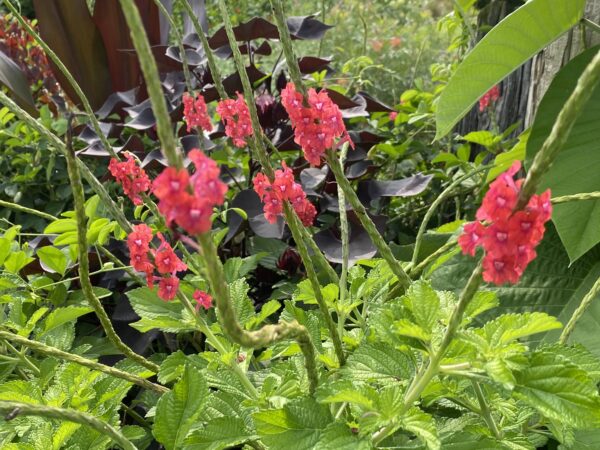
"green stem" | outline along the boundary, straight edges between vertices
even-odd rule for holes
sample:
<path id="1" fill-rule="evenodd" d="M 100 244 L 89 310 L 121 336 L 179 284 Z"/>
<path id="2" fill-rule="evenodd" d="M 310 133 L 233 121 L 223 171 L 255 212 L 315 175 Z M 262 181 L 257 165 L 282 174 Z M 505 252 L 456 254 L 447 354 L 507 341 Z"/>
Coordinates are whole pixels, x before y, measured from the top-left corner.
<path id="1" fill-rule="evenodd" d="M 586 18 L 582 18 L 581 21 L 583 24 L 584 25 L 589 28 L 595 32 L 600 33 L 600 25 Z"/>
<path id="2" fill-rule="evenodd" d="M 343 305 L 345 301 L 347 289 L 347 280 L 349 261 L 349 233 L 348 220 L 346 208 L 346 198 L 343 190 L 338 186 L 338 200 L 340 220 L 340 225 L 342 248 L 342 267 L 339 285 L 340 291 L 340 303 Z M 342 147 L 339 158 L 340 164 L 343 167 L 349 144 L 345 143 Z"/>
<path id="3" fill-rule="evenodd" d="M 562 332 L 559 339 L 559 343 L 564 344 L 568 342 L 570 336 L 574 330 L 577 323 L 583 316 L 591 304 L 596 298 L 600 292 L 600 278 L 598 278 L 588 293 L 585 295 L 580 304 L 571 317 Z"/>
<path id="4" fill-rule="evenodd" d="M 134 0 L 119 0 L 122 8 L 123 13 L 129 28 L 132 41 L 139 59 L 140 65 L 146 84 L 156 122 L 157 133 L 160 141 L 162 150 L 170 165 L 176 167 L 182 167 L 182 161 L 181 155 L 177 150 L 176 142 L 172 127 L 167 105 L 160 80 L 158 70 L 139 11 Z"/>
<path id="5" fill-rule="evenodd" d="M 107 138 L 102 131 L 98 120 L 85 94 L 74 77 L 67 68 L 58 56 L 41 38 L 26 20 L 25 20 L 9 0 L 3 0 L 5 4 L 22 26 L 34 39 L 42 48 L 46 54 L 58 68 L 65 77 L 79 98 L 84 109 L 92 124 L 94 131 L 97 135 L 106 151 L 113 157 L 118 158 Z"/>
<path id="6" fill-rule="evenodd" d="M 414 379 L 405 394 L 402 408 L 398 415 L 400 416 L 413 406 L 432 379 L 438 374 L 441 362 L 458 330 L 463 318 L 465 311 L 481 284 L 482 280 L 482 265 L 480 262 L 469 279 L 465 287 L 462 292 L 458 303 L 453 311 L 441 343 L 436 352 L 432 354 L 426 366 L 416 374 Z M 373 435 L 373 442 L 377 444 L 386 438 L 393 429 L 392 427 L 385 427 Z"/>
<path id="7" fill-rule="evenodd" d="M 483 418 L 497 440 L 502 440 L 502 434 L 499 430 L 495 422 L 493 417 L 492 412 L 486 399 L 481 386 L 478 382 L 472 380 L 472 385 L 476 395 L 478 402 L 480 406 L 480 413 Z"/>
<path id="8" fill-rule="evenodd" d="M 401 287 L 405 289 L 411 284 L 411 280 L 394 256 L 389 246 L 381 235 L 356 194 L 347 178 L 344 175 L 342 166 L 336 157 L 334 150 L 328 150 L 326 154 L 327 163 L 333 172 L 339 188 L 341 188 L 348 199 L 355 213 L 381 255 L 389 265 L 392 271 L 396 276 Z"/>
<path id="9" fill-rule="evenodd" d="M 40 375 L 40 370 L 26 355 L 24 350 L 20 351 L 16 349 L 5 336 L 5 344 L 17 357 L 19 359 L 32 370 L 35 375 L 38 376 Z M 15 342 L 17 340 L 10 339 Z"/>
<path id="10" fill-rule="evenodd" d="M 115 331 L 109 318 L 100 301 L 95 295 L 89 274 L 88 244 L 86 236 L 87 232 L 87 226 L 85 212 L 85 204 L 84 191 L 75 154 L 71 144 L 71 125 L 69 122 L 69 127 L 67 133 L 67 165 L 73 196 L 75 213 L 77 224 L 79 267 L 79 278 L 82 290 L 90 305 L 93 308 L 103 327 L 109 340 L 127 357 L 158 374 L 159 366 L 149 361 L 142 356 L 137 354 L 121 340 Z"/>
<path id="11" fill-rule="evenodd" d="M 456 239 L 451 238 L 448 242 L 427 257 L 420 263 L 414 267 L 409 270 L 409 274 L 412 279 L 416 279 L 428 265 L 445 253 L 455 247 L 457 243 Z"/>
<path id="12" fill-rule="evenodd" d="M 216 63 L 212 50 L 209 45 L 208 41 L 199 21 L 189 3 L 188 0 L 180 0 L 180 4 L 183 6 L 191 20 L 196 33 L 199 37 L 203 47 L 207 60 L 208 65 L 212 76 L 214 85 L 219 95 L 222 99 L 226 99 L 227 95 L 222 82 L 220 72 Z"/>
<path id="13" fill-rule="evenodd" d="M 291 322 L 281 322 L 275 325 L 265 325 L 261 329 L 251 332 L 243 329 L 238 322 L 229 294 L 229 288 L 225 280 L 223 267 L 218 255 L 211 234 L 207 233 L 198 236 L 201 252 L 206 262 L 207 277 L 213 291 L 222 326 L 230 338 L 241 346 L 251 348 L 264 347 L 285 339 L 296 339 L 304 355 L 305 362 L 311 393 L 316 389 L 318 379 L 314 349 L 307 329 L 295 321 Z"/>
<path id="14" fill-rule="evenodd" d="M 100 198 L 103 205 L 124 231 L 129 232 L 133 229 L 125 216 L 103 186 L 84 163 L 77 159 L 77 165 L 82 175 L 90 185 L 92 189 Z M 54 134 L 46 128 L 9 98 L 5 93 L 0 90 L 0 104 L 5 106 L 32 129 L 39 133 L 41 136 L 45 136 L 58 151 L 66 157 L 68 153 L 66 145 Z"/>
<path id="15" fill-rule="evenodd" d="M 0 207 L 4 207 L 7 208 L 28 214 L 34 215 L 45 219 L 49 221 L 53 221 L 58 220 L 56 217 L 41 211 L 40 211 L 17 204 L 6 201 L 0 200 Z"/>
<path id="16" fill-rule="evenodd" d="M 66 352 L 54 347 L 43 344 L 9 332 L 0 330 L 0 338 L 23 346 L 47 356 L 58 358 L 60 360 L 69 361 L 107 374 L 112 376 L 126 380 L 145 389 L 160 393 L 164 393 L 170 391 L 166 387 L 153 383 L 143 378 L 110 366 L 105 365 L 81 356 Z"/>
<path id="17" fill-rule="evenodd" d="M 574 124 L 581 114 L 585 105 L 591 97 L 600 79 L 600 50 L 588 65 L 580 77 L 574 90 L 559 114 L 550 133 L 534 159 L 521 190 L 515 210 L 519 210 L 526 206 L 531 196 L 536 193 L 542 178 L 554 161 L 558 153 L 565 145 L 569 137 Z"/>
<path id="18" fill-rule="evenodd" d="M 416 266 L 424 235 L 428 224 L 431 218 L 437 209 L 450 195 L 456 187 L 466 180 L 483 171 L 488 169 L 490 166 L 481 166 L 454 180 L 441 194 L 437 196 L 427 211 L 421 223 L 416 237 L 414 250 L 411 262 L 411 267 Z"/>
<path id="19" fill-rule="evenodd" d="M 589 193 L 581 193 L 572 195 L 568 195 L 556 197 L 551 199 L 552 204 L 559 204 L 566 203 L 574 201 L 599 200 L 600 200 L 600 192 L 591 192 Z"/>
<path id="20" fill-rule="evenodd" d="M 19 415 L 30 416 L 36 416 L 72 422 L 91 427 L 103 435 L 109 436 L 113 441 L 125 450 L 137 450 L 137 447 L 133 444 L 119 431 L 109 424 L 88 413 L 71 409 L 60 408 L 42 405 L 36 405 L 27 403 L 7 401 L 0 401 L 0 412 L 9 415 L 11 418 Z"/>

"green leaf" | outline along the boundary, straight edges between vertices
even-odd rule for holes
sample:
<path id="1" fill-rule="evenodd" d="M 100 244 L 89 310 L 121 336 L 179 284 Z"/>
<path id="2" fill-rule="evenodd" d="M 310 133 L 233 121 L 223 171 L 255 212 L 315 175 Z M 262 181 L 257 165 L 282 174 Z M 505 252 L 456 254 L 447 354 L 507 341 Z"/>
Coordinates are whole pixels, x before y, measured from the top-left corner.
<path id="1" fill-rule="evenodd" d="M 7 271 L 11 273 L 16 274 L 24 267 L 35 259 L 29 256 L 23 251 L 18 251 L 10 254 L 4 262 L 4 266 Z"/>
<path id="2" fill-rule="evenodd" d="M 257 431 L 263 441 L 268 447 L 276 449 L 307 450 L 315 448 L 320 439 L 323 432 L 332 419 L 327 406 L 317 404 L 312 398 L 302 398 L 288 403 L 281 409 L 259 411 L 253 415 Z"/>
<path id="3" fill-rule="evenodd" d="M 419 280 L 412 284 L 407 291 L 405 300 L 408 307 L 412 313 L 416 323 L 427 332 L 431 333 L 439 318 L 440 314 L 440 300 L 436 292 L 428 282 Z"/>
<path id="4" fill-rule="evenodd" d="M 412 375 L 414 368 L 411 360 L 408 355 L 398 350 L 391 345 L 383 343 L 363 343 L 349 356 L 346 366 L 342 369 L 350 375 L 353 379 L 358 380 L 388 382 L 396 382 L 400 380 L 408 379 Z"/>
<path id="5" fill-rule="evenodd" d="M 505 314 L 487 323 L 483 326 L 482 331 L 488 342 L 493 346 L 503 346 L 521 338 L 555 329 L 563 327 L 555 318 L 545 313 L 537 312 L 532 313 L 516 314 Z"/>
<path id="6" fill-rule="evenodd" d="M 66 218 L 64 219 L 59 219 L 52 222 L 44 229 L 44 234 L 62 234 L 68 232 L 77 232 L 77 225 L 75 219 L 71 218 Z"/>
<path id="7" fill-rule="evenodd" d="M 195 323 L 189 319 L 183 317 L 183 306 L 179 303 L 175 301 L 167 302 L 159 298 L 155 290 L 145 287 L 129 291 L 127 295 L 134 310 L 141 318 L 141 320 L 130 325 L 139 331 L 144 332 L 157 328 L 169 332 L 178 332 L 191 331 L 195 329 Z"/>
<path id="8" fill-rule="evenodd" d="M 494 160 L 494 166 L 489 170 L 486 181 L 487 184 L 492 181 L 502 173 L 509 169 L 515 161 L 523 161 L 526 156 L 526 150 L 527 144 L 530 134 L 530 129 L 526 130 L 519 136 L 518 141 L 511 150 L 498 154 Z"/>
<path id="9" fill-rule="evenodd" d="M 207 383 L 200 371 L 190 365 L 186 365 L 182 379 L 174 386 L 173 390 L 163 395 L 157 403 L 155 421 L 153 433 L 157 440 L 168 450 L 180 449 L 186 437 L 197 418 L 201 413 L 209 394 Z"/>
<path id="10" fill-rule="evenodd" d="M 297 302 L 302 302 L 305 304 L 317 304 L 317 302 L 311 282 L 307 279 L 297 284 L 297 289 L 293 296 L 293 300 Z M 326 286 L 321 288 L 321 292 L 326 303 L 331 304 L 338 298 L 339 290 L 339 286 L 332 284 Z"/>
<path id="11" fill-rule="evenodd" d="M 424 442 L 429 450 L 438 450 L 441 448 L 441 444 L 438 435 L 436 426 L 431 415 L 427 414 L 419 409 L 420 408 L 413 407 L 401 418 L 401 428 L 402 428 L 416 435 L 420 440 Z"/>
<path id="12" fill-rule="evenodd" d="M 596 427 L 600 426 L 600 398 L 595 384 L 584 370 L 571 363 L 560 355 L 546 351 L 540 351 L 532 354 L 529 360 L 529 367 L 521 371 L 515 372 L 517 384 L 513 392 L 513 396 L 535 408 L 544 416 L 578 428 Z"/>
<path id="13" fill-rule="evenodd" d="M 436 119 L 437 125 L 437 140 L 451 131 L 454 126 L 477 102 L 487 91 L 545 47 L 576 24 L 582 17 L 586 0 L 532 0 L 505 18 L 488 33 L 464 59 L 443 91 L 438 102 Z"/>
<path id="14" fill-rule="evenodd" d="M 331 423 L 325 428 L 321 434 L 319 441 L 314 448 L 317 450 L 369 450 L 373 448 L 369 438 L 363 438 L 352 432 L 345 424 L 339 423 Z"/>
<path id="15" fill-rule="evenodd" d="M 52 311 L 45 319 L 43 329 L 40 334 L 40 336 L 45 334 L 54 329 L 68 322 L 74 321 L 78 318 L 93 311 L 92 307 L 82 306 L 66 306 L 68 307 L 58 308 Z"/>
<path id="16" fill-rule="evenodd" d="M 558 154 L 551 167 L 543 176 L 540 189 L 550 188 L 553 197 L 580 193 L 600 191 L 600 179 L 597 174 L 600 163 L 600 131 L 596 125 L 600 119 L 600 89 L 596 89 L 590 95 L 579 118 L 575 123 L 563 148 Z M 577 260 L 600 241 L 600 200 L 587 200 L 554 205 L 552 219 L 569 256 L 571 263 Z M 556 75 L 539 106 L 527 147 L 527 160 L 531 161 L 541 147 L 566 101 L 573 91 L 579 77 L 600 47 L 597 46 L 586 51 L 572 60 Z"/>
<path id="17" fill-rule="evenodd" d="M 248 441 L 258 439 L 257 435 L 248 429 L 243 419 L 236 417 L 219 417 L 208 422 L 204 428 L 196 430 L 186 439 L 184 449 L 187 450 L 220 450 L 241 445 Z"/>
<path id="18" fill-rule="evenodd" d="M 159 373 L 157 375 L 158 381 L 163 384 L 170 383 L 178 378 L 183 374 L 186 364 L 190 364 L 199 369 L 205 368 L 207 364 L 206 360 L 199 355 L 186 355 L 180 349 L 166 357 L 160 367 Z"/>
<path id="19" fill-rule="evenodd" d="M 250 288 L 247 282 L 244 278 L 241 278 L 229 284 L 229 288 L 231 300 L 238 322 L 244 325 L 255 316 L 255 310 L 252 302 L 248 296 L 248 292 Z"/>
<path id="20" fill-rule="evenodd" d="M 36 253 L 40 260 L 43 265 L 52 272 L 59 273 L 62 277 L 66 270 L 68 264 L 68 260 L 66 255 L 62 251 L 55 247 L 51 246 L 46 246 L 38 249 Z"/>
<path id="21" fill-rule="evenodd" d="M 250 329 L 257 327 L 259 325 L 272 315 L 276 313 L 281 307 L 280 302 L 276 300 L 270 300 L 262 306 L 261 310 L 256 316 L 249 320 L 246 326 Z"/>

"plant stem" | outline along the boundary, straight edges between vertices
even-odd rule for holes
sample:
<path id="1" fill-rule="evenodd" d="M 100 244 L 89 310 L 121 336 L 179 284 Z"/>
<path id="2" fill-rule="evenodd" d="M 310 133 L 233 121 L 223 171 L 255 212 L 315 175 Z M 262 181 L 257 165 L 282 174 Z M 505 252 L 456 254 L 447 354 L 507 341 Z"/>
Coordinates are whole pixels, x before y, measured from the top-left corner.
<path id="1" fill-rule="evenodd" d="M 170 391 L 166 387 L 153 383 L 145 379 L 113 367 L 105 365 L 81 356 L 66 352 L 54 347 L 5 331 L 0 330 L 0 338 L 18 344 L 45 355 L 55 357 L 61 360 L 68 361 L 105 373 L 112 376 L 126 380 L 145 389 L 160 393 L 164 393 Z"/>
<path id="2" fill-rule="evenodd" d="M 477 382 L 472 380 L 472 385 L 479 403 L 480 407 L 480 413 L 497 440 L 502 440 L 502 434 L 499 430 L 495 422 L 490 408 L 484 395 L 481 385 Z"/>
<path id="3" fill-rule="evenodd" d="M 589 193 L 580 193 L 572 195 L 568 195 L 556 197 L 551 199 L 552 204 L 559 204 L 566 203 L 574 201 L 599 200 L 600 200 L 600 192 L 591 192 Z"/>
<path id="4" fill-rule="evenodd" d="M 559 339 L 559 343 L 565 345 L 568 341 L 570 336 L 574 330 L 577 323 L 583 316 L 591 304 L 596 298 L 600 292 L 600 278 L 598 278 L 588 293 L 584 297 L 578 307 L 572 315 L 569 320 L 562 332 Z"/>
<path id="5" fill-rule="evenodd" d="M 398 278 L 398 282 L 404 290 L 413 282 L 393 255 L 389 246 L 381 235 L 354 191 L 350 183 L 343 173 L 343 169 L 333 150 L 328 150 L 326 154 L 326 159 L 329 166 L 333 172 L 339 188 L 341 188 L 348 199 L 355 213 L 381 255 L 385 260 L 394 274 Z"/>
<path id="6" fill-rule="evenodd" d="M 0 412 L 6 414 L 12 418 L 19 415 L 30 416 L 36 416 L 72 422 L 91 427 L 103 435 L 109 436 L 113 441 L 125 450 L 137 450 L 137 447 L 133 444 L 119 431 L 111 425 L 88 413 L 71 409 L 60 408 L 42 405 L 36 405 L 27 403 L 7 401 L 0 401 Z"/>
<path id="7" fill-rule="evenodd" d="M 170 165 L 178 168 L 182 166 L 182 161 L 181 154 L 177 150 L 176 142 L 172 127 L 167 105 L 160 80 L 158 70 L 139 11 L 134 0 L 119 0 L 121 5 L 122 11 L 130 30 L 130 35 L 139 59 L 140 65 L 146 84 L 156 122 L 157 133 L 160 141 L 162 150 Z"/>
<path id="8" fill-rule="evenodd" d="M 413 268 L 409 269 L 409 274 L 412 279 L 416 279 L 427 266 L 432 262 L 448 251 L 455 247 L 457 243 L 456 239 L 451 238 L 448 242 L 424 259 L 423 261 Z"/>
<path id="9" fill-rule="evenodd" d="M 586 18 L 582 18 L 581 21 L 581 23 L 595 32 L 599 33 L 600 31 L 600 25 Z"/>
<path id="10" fill-rule="evenodd" d="M 113 157 L 118 158 L 107 138 L 102 131 L 98 120 L 85 94 L 74 77 L 67 68 L 58 56 L 43 40 L 17 10 L 12 4 L 10 0 L 3 0 L 8 9 L 12 12 L 21 25 L 34 39 L 40 46 L 65 77 L 79 98 L 96 134 L 107 152 Z"/>
<path id="11" fill-rule="evenodd" d="M 423 239 L 428 223 L 438 207 L 442 203 L 448 198 L 454 189 L 466 180 L 483 171 L 488 169 L 490 166 L 483 166 L 475 169 L 454 180 L 433 202 L 427 211 L 422 221 L 417 234 L 413 254 L 411 261 L 411 267 L 416 267 Z"/>
<path id="12" fill-rule="evenodd" d="M 340 220 L 340 225 L 342 249 L 342 266 L 340 280 L 339 284 L 340 294 L 339 300 L 342 305 L 345 301 L 347 290 L 347 280 L 349 261 L 349 233 L 348 220 L 346 208 L 346 198 L 343 189 L 342 190 L 338 184 L 338 201 Z M 344 143 L 340 152 L 339 160 L 342 168 L 346 157 L 349 143 Z"/>
<path id="13" fill-rule="evenodd" d="M 109 318 L 100 301 L 95 295 L 89 275 L 88 245 L 86 236 L 87 232 L 87 226 L 85 212 L 85 203 L 83 186 L 80 175 L 76 157 L 72 145 L 71 139 L 72 129 L 70 122 L 67 131 L 67 165 L 69 177 L 73 194 L 75 215 L 77 224 L 79 267 L 79 278 L 82 290 L 91 307 L 93 308 L 109 340 L 127 357 L 158 374 L 159 366 L 149 361 L 142 356 L 137 354 L 121 340 L 115 331 Z"/>
<path id="14" fill-rule="evenodd" d="M 41 211 L 30 208 L 14 203 L 6 201 L 0 200 L 0 207 L 4 207 L 28 214 L 34 215 L 45 219 L 49 221 L 53 221 L 58 220 L 56 217 Z"/>
<path id="15" fill-rule="evenodd" d="M 297 322 L 281 322 L 275 325 L 265 325 L 261 329 L 251 332 L 243 329 L 238 322 L 229 294 L 229 288 L 225 280 L 223 266 L 217 254 L 211 234 L 207 233 L 198 236 L 201 252 L 206 262 L 207 278 L 213 290 L 215 300 L 220 316 L 220 320 L 225 331 L 233 341 L 244 347 L 254 348 L 267 346 L 284 339 L 296 339 L 304 355 L 306 369 L 310 385 L 310 390 L 312 394 L 316 388 L 318 381 L 314 348 L 307 329 Z"/>
<path id="16" fill-rule="evenodd" d="M 400 416 L 410 409 L 433 378 L 439 371 L 440 364 L 446 352 L 457 332 L 461 323 L 466 309 L 482 282 L 482 274 L 483 268 L 480 262 L 470 277 L 465 287 L 462 292 L 458 303 L 453 311 L 441 343 L 435 353 L 431 355 L 428 363 L 415 376 L 405 395 L 402 408 L 398 416 Z M 373 435 L 373 443 L 377 444 L 386 438 L 393 428 L 389 427 L 385 427 Z"/>
<path id="17" fill-rule="evenodd" d="M 600 79 L 600 50 L 588 65 L 580 77 L 574 90 L 559 114 L 550 133 L 534 159 L 521 190 L 515 210 L 519 210 L 526 206 L 531 196 L 536 193 L 543 176 L 553 163 L 557 154 L 565 145 L 569 137 L 574 124 L 581 114 L 585 105 L 591 97 Z"/>
<path id="18" fill-rule="evenodd" d="M 8 339 L 5 339 L 5 344 L 17 357 L 19 359 L 32 370 L 35 375 L 38 376 L 40 375 L 40 369 L 25 355 L 25 351 L 20 351 L 15 348 Z"/>

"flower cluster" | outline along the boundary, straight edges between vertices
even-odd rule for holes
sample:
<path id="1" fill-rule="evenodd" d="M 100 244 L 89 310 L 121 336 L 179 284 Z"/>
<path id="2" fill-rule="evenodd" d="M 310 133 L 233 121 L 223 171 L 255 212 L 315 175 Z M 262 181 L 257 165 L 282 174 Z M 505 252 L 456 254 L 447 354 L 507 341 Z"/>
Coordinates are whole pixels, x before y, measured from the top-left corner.
<path id="1" fill-rule="evenodd" d="M 196 302 L 196 306 L 195 308 L 198 312 L 201 307 L 207 310 L 211 308 L 213 302 L 213 298 L 209 294 L 201 290 L 197 290 L 193 293 L 193 297 Z"/>
<path id="2" fill-rule="evenodd" d="M 202 95 L 198 94 L 195 99 L 188 93 L 184 93 L 183 97 L 184 113 L 184 119 L 187 125 L 187 131 L 191 132 L 194 127 L 200 127 L 206 131 L 210 132 L 213 128 L 209 117 L 206 103 Z"/>
<path id="3" fill-rule="evenodd" d="M 265 217 L 270 223 L 274 223 L 283 212 L 283 201 L 289 201 L 301 220 L 305 226 L 311 226 L 316 215 L 316 209 L 308 199 L 300 184 L 295 182 L 292 170 L 283 162 L 283 170 L 276 170 L 273 183 L 262 173 L 258 173 L 253 180 L 254 188 L 264 204 L 264 209 Z"/>
<path id="4" fill-rule="evenodd" d="M 158 281 L 158 294 L 161 299 L 166 300 L 171 300 L 175 297 L 179 284 L 179 280 L 176 275 L 179 272 L 187 270 L 187 266 L 183 263 L 175 253 L 173 249 L 160 232 L 156 234 L 161 243 L 157 250 L 151 250 L 150 246 L 153 236 L 151 229 L 145 224 L 134 225 L 132 232 L 128 235 L 127 242 L 130 254 L 130 263 L 137 271 L 145 273 L 148 286 L 152 289 L 154 282 Z M 155 270 L 161 276 L 154 276 Z M 152 261 L 149 255 L 152 255 Z"/>
<path id="5" fill-rule="evenodd" d="M 141 193 L 147 192 L 151 184 L 150 180 L 146 173 L 136 162 L 133 156 L 129 152 L 125 152 L 126 161 L 120 161 L 114 158 L 111 158 L 108 168 L 113 177 L 121 184 L 124 192 L 132 201 L 136 205 L 142 204 Z"/>
<path id="6" fill-rule="evenodd" d="M 477 247 L 481 246 L 485 250 L 483 279 L 499 286 L 507 282 L 514 284 L 517 283 L 528 264 L 536 257 L 535 248 L 542 239 L 545 231 L 544 225 L 551 218 L 552 208 L 549 189 L 540 195 L 533 195 L 523 210 L 514 211 L 519 195 L 523 180 L 515 181 L 513 177 L 519 170 L 521 166 L 517 160 L 508 171 L 502 174 L 492 183 L 476 215 L 478 221 L 465 225 L 464 232 L 459 238 L 458 242 L 464 254 L 474 256 Z"/>
<path id="7" fill-rule="evenodd" d="M 498 85 L 496 85 L 483 95 L 479 101 L 479 107 L 480 113 L 487 109 L 489 105 L 495 103 L 500 97 L 500 90 Z"/>
<path id="8" fill-rule="evenodd" d="M 159 200 L 158 209 L 165 217 L 169 226 L 173 221 L 191 235 L 197 235 L 209 231 L 211 227 L 211 217 L 214 205 L 222 205 L 228 188 L 219 178 L 220 170 L 217 164 L 198 149 L 192 149 L 188 155 L 194 164 L 196 169 L 193 175 L 190 175 L 186 169 L 178 169 L 174 167 L 167 167 L 154 181 L 152 186 L 153 192 Z"/>
<path id="9" fill-rule="evenodd" d="M 225 134 L 233 140 L 234 145 L 240 148 L 246 146 L 245 138 L 253 134 L 253 130 L 249 110 L 242 94 L 237 93 L 237 100 L 226 99 L 219 102 L 216 109 L 222 120 L 225 124 Z"/>
<path id="10" fill-rule="evenodd" d="M 288 114 L 295 134 L 295 142 L 300 145 L 308 162 L 315 167 L 320 165 L 322 156 L 326 150 L 333 147 L 335 139 L 341 137 L 345 141 L 352 143 L 347 132 L 338 106 L 333 103 L 324 89 L 318 93 L 313 88 L 308 91 L 307 106 L 304 106 L 302 93 L 296 91 L 294 83 L 288 83 L 281 93 L 282 103 Z"/>

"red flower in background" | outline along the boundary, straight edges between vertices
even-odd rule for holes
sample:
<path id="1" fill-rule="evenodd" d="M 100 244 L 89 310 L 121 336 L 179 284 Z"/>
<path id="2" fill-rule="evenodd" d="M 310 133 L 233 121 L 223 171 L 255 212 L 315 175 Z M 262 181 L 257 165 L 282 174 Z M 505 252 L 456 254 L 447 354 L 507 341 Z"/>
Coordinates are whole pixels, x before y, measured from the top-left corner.
<path id="1" fill-rule="evenodd" d="M 154 260 L 157 271 L 162 274 L 168 274 L 187 270 L 187 266 L 183 263 L 175 253 L 173 249 L 165 239 L 161 232 L 157 234 L 157 235 L 161 243 L 157 250 L 153 252 Z"/>
<path id="2" fill-rule="evenodd" d="M 199 311 L 200 307 L 204 308 L 206 310 L 211 309 L 213 302 L 213 298 L 209 294 L 201 290 L 197 290 L 193 293 L 193 297 L 196 302 L 196 308 L 195 306 L 196 311 Z"/>
<path id="3" fill-rule="evenodd" d="M 476 222 L 465 225 L 463 234 L 459 237 L 458 242 L 464 254 L 474 256 L 477 247 L 482 246 L 485 252 L 483 263 L 483 277 L 485 281 L 499 285 L 506 283 L 517 283 L 527 266 L 536 256 L 535 248 L 542 239 L 545 231 L 545 224 L 551 217 L 552 208 L 549 189 L 540 195 L 533 195 L 523 210 L 514 211 L 520 192 L 522 180 L 515 181 L 513 177 L 520 170 L 521 164 L 517 160 L 511 168 L 492 182 L 476 215 L 477 219 L 486 223 Z"/>
<path id="4" fill-rule="evenodd" d="M 334 147 L 336 139 L 341 138 L 340 143 L 346 141 L 353 145 L 347 132 L 338 106 L 332 102 L 325 89 L 317 93 L 313 88 L 308 90 L 307 106 L 304 105 L 302 94 L 297 92 L 293 83 L 288 83 L 281 93 L 282 103 L 288 114 L 295 134 L 295 142 L 301 146 L 306 160 L 313 166 L 320 166 L 321 158 L 327 149 Z"/>
<path id="5" fill-rule="evenodd" d="M 498 85 L 493 86 L 488 92 L 487 91 L 479 101 L 479 109 L 481 113 L 491 105 L 489 104 L 494 104 L 500 97 L 500 90 Z"/>
<path id="6" fill-rule="evenodd" d="M 295 182 L 292 170 L 287 166 L 285 162 L 282 162 L 283 169 L 276 170 L 273 184 L 263 173 L 258 173 L 253 180 L 254 188 L 264 204 L 264 210 L 265 218 L 271 223 L 275 223 L 278 216 L 283 215 L 283 201 L 289 201 L 304 225 L 309 227 L 313 224 L 316 213 L 316 209 L 308 199 L 300 184 Z"/>
<path id="7" fill-rule="evenodd" d="M 190 132 L 194 127 L 199 127 L 209 132 L 212 131 L 213 127 L 209 117 L 206 103 L 203 96 L 198 93 L 195 99 L 187 92 L 183 94 L 184 115 L 184 119 L 187 125 L 187 131 Z"/>
<path id="8" fill-rule="evenodd" d="M 159 278 L 158 294 L 160 298 L 167 301 L 175 299 L 179 285 L 179 279 L 174 276 L 165 277 Z"/>
<path id="9" fill-rule="evenodd" d="M 229 99 L 223 100 L 219 102 L 216 109 L 222 120 L 225 124 L 225 134 L 232 139 L 234 144 L 238 147 L 244 147 L 246 144 L 245 138 L 253 134 L 252 124 L 248 107 L 242 94 L 237 93 L 237 100 Z"/>
<path id="10" fill-rule="evenodd" d="M 121 184 L 124 192 L 132 201 L 136 205 L 142 204 L 142 200 L 140 194 L 148 191 L 151 184 L 150 180 L 146 173 L 137 163 L 134 157 L 128 151 L 125 154 L 126 161 L 119 161 L 115 158 L 111 158 L 108 168 L 113 177 Z"/>

